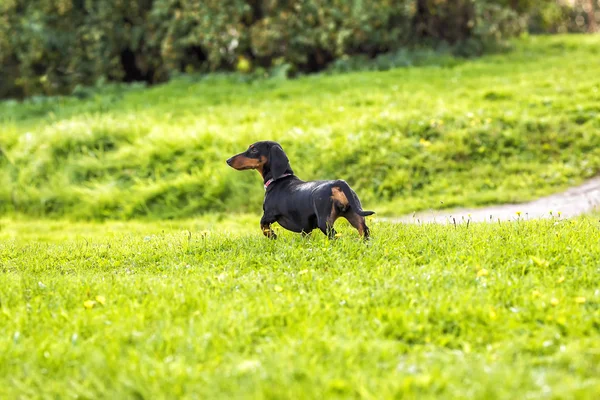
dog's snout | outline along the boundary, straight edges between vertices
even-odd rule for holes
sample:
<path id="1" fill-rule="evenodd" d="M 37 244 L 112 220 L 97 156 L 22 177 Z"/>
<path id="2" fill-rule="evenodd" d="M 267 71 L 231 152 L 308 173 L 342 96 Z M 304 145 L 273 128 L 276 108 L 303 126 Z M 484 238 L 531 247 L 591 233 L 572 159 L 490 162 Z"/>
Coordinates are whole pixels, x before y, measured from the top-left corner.
<path id="1" fill-rule="evenodd" d="M 228 159 L 227 158 L 226 162 L 230 167 L 232 162 L 233 157 Z"/>

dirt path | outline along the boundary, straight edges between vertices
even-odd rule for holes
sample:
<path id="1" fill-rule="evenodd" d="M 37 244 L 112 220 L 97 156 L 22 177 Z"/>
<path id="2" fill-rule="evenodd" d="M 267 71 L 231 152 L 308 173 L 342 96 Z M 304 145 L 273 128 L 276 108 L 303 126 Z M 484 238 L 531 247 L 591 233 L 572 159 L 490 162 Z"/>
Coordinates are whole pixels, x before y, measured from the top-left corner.
<path id="1" fill-rule="evenodd" d="M 564 192 L 541 198 L 532 202 L 517 204 L 507 204 L 480 208 L 468 209 L 442 210 L 438 211 L 422 212 L 397 218 L 389 219 L 395 222 L 414 223 L 422 222 L 451 223 L 459 223 L 469 219 L 473 222 L 490 221 L 490 216 L 492 221 L 502 220 L 502 221 L 519 219 L 518 211 L 521 219 L 548 218 L 552 215 L 556 217 L 560 211 L 560 218 L 569 218 L 595 210 L 600 210 L 600 177 L 596 177 L 579 186 L 571 188 Z"/>

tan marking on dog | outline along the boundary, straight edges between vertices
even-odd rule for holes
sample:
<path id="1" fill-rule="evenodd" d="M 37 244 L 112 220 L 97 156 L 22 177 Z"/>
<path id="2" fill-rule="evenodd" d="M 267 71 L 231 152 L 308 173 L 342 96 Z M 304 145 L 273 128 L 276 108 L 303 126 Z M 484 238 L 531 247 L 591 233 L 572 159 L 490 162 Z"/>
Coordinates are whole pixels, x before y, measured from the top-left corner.
<path id="1" fill-rule="evenodd" d="M 331 197 L 333 200 L 338 202 L 344 206 L 348 206 L 349 202 L 346 196 L 343 192 L 339 187 L 332 187 L 332 195 Z"/>
<path id="2" fill-rule="evenodd" d="M 261 228 L 263 233 L 266 237 L 270 238 L 273 236 L 275 236 L 275 232 L 271 229 L 270 225 L 261 225 Z"/>
<path id="3" fill-rule="evenodd" d="M 260 156 L 260 158 L 257 168 L 256 166 L 256 170 L 262 175 L 260 176 L 264 176 L 264 165 L 266 164 L 267 160 L 268 159 L 264 156 Z"/>
<path id="4" fill-rule="evenodd" d="M 249 158 L 242 155 L 238 155 L 233 158 L 231 165 L 234 169 L 240 170 L 251 169 L 257 169 L 262 174 L 264 164 L 267 162 L 266 157 L 262 156 L 258 159 Z"/>
<path id="5" fill-rule="evenodd" d="M 349 221 L 352 226 L 358 230 L 360 236 L 364 238 L 366 227 L 365 220 L 365 218 L 354 212 L 349 213 L 351 214 L 345 215 L 345 218 Z"/>
<path id="6" fill-rule="evenodd" d="M 327 219 L 327 224 L 330 226 L 328 227 L 333 227 L 334 224 L 337 218 L 339 217 L 338 212 L 335 201 L 333 201 L 331 211 L 329 216 Z"/>

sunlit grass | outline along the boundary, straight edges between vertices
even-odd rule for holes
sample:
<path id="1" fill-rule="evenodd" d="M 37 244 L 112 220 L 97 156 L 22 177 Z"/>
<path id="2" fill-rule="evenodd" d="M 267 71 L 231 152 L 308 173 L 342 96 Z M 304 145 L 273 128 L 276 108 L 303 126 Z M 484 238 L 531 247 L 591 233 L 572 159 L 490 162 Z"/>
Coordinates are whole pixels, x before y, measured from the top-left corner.
<path id="1" fill-rule="evenodd" d="M 520 210 L 511 222 L 481 224 L 464 222 L 450 225 L 390 224 L 371 218 L 372 239 L 364 244 L 348 223 L 338 222 L 339 237 L 331 242 L 318 231 L 306 239 L 275 226 L 279 237 L 275 242 L 262 237 L 258 215 L 264 192 L 257 173 L 232 171 L 223 160 L 259 139 L 282 141 L 297 174 L 306 179 L 344 178 L 358 191 L 364 206 L 383 215 L 398 215 L 421 209 L 521 201 L 564 188 L 600 172 L 600 36 L 531 37 L 516 42 L 514 52 L 469 60 L 433 60 L 426 66 L 389 71 L 310 76 L 291 81 L 247 80 L 238 76 L 186 77 L 152 89 L 105 87 L 86 98 L 36 99 L 24 104 L 0 102 L 0 212 L 6 215 L 0 224 L 0 398 L 450 398 L 595 398 L 600 391 L 599 214 L 565 221 L 558 210 L 544 221 L 529 221 Z M 155 221 L 113 221 L 148 216 Z M 36 216 L 66 218 L 34 220 Z"/>
<path id="2" fill-rule="evenodd" d="M 399 398 L 593 398 L 600 389 L 600 293 L 598 286 L 600 223 L 596 217 L 492 224 L 459 224 L 455 226 L 387 224 L 371 220 L 373 239 L 365 245 L 347 224 L 340 224 L 341 237 L 331 242 L 318 232 L 308 239 L 280 230 L 277 241 L 264 239 L 254 216 L 245 216 L 237 220 L 214 217 L 173 222 L 80 223 L 1 220 L 0 231 L 0 397 L 229 398 Z"/>
<path id="3" fill-rule="evenodd" d="M 179 218 L 217 212 L 259 212 L 263 193 L 257 174 L 232 171 L 223 161 L 256 140 L 270 139 L 282 142 L 296 173 L 304 179 L 345 179 L 357 190 L 364 203 L 382 215 L 398 215 L 424 209 L 524 201 L 572 186 L 600 172 L 600 36 L 529 37 L 515 42 L 514 51 L 470 60 L 432 59 L 428 65 L 381 72 L 359 72 L 340 75 L 315 75 L 289 81 L 273 80 L 247 81 L 241 76 L 188 76 L 154 88 L 104 88 L 83 101 L 71 98 L 32 101 L 26 104 L 0 103 L 0 212 L 88 219 L 117 219 L 142 217 Z"/>

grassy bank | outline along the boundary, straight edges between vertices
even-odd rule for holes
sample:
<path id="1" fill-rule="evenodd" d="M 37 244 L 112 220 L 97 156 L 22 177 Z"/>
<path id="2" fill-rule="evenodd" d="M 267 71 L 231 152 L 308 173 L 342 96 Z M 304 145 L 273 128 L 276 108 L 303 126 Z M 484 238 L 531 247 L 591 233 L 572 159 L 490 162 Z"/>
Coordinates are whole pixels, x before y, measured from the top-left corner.
<path id="1" fill-rule="evenodd" d="M 277 242 L 264 239 L 251 218 L 221 221 L 211 218 L 170 223 L 128 223 L 0 222 L 0 397 L 223 398 L 429 398 L 594 398 L 600 389 L 600 293 L 597 286 L 600 228 L 597 218 L 456 226 L 372 224 L 373 240 L 365 246 L 348 226 L 341 226 L 342 238 L 330 243 L 320 233 L 307 239 L 282 232 Z"/>
<path id="2" fill-rule="evenodd" d="M 0 103 L 0 212 L 88 219 L 151 217 L 184 217 L 209 212 L 259 212 L 263 192 L 256 173 L 240 173 L 227 168 L 223 160 L 257 140 L 270 139 L 282 142 L 298 175 L 307 179 L 344 178 L 356 188 L 367 207 L 392 216 L 422 209 L 522 201 L 565 188 L 600 171 L 600 36 L 582 36 L 533 37 L 516 41 L 513 52 L 468 61 L 444 57 L 428 59 L 424 65 L 381 72 L 360 72 L 331 76 L 311 76 L 292 81 L 264 80 L 245 81 L 243 77 L 185 77 L 168 84 L 151 88 L 110 88 L 80 93 L 87 98 L 35 99 L 24 104 Z"/>

